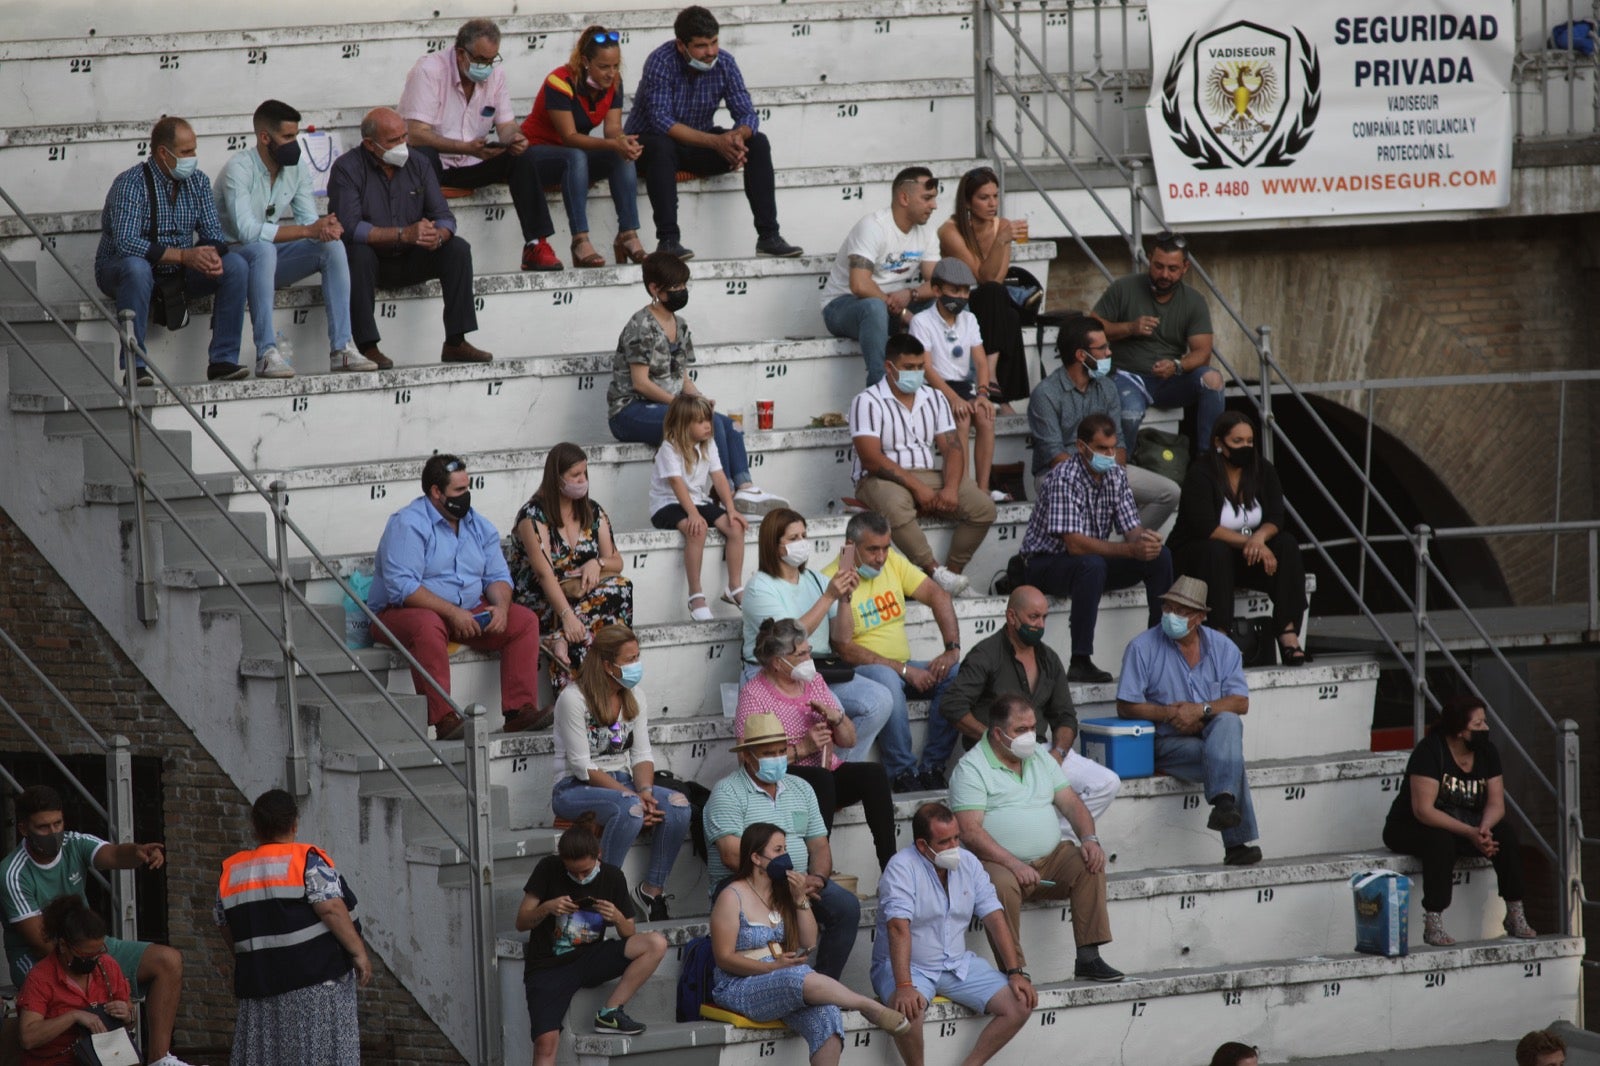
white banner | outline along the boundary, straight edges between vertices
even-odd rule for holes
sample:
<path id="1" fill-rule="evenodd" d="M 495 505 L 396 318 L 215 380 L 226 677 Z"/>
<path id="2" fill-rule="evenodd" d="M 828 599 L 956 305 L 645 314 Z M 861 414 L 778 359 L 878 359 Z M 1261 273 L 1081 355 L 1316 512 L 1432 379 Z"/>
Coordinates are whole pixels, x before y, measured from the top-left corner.
<path id="1" fill-rule="evenodd" d="M 1343 0 L 1339 3 L 1284 4 L 1279 0 L 1148 0 L 1154 69 L 1147 121 L 1165 218 L 1174 222 L 1497 208 L 1509 203 L 1512 141 L 1510 78 L 1515 44 L 1512 0 Z"/>

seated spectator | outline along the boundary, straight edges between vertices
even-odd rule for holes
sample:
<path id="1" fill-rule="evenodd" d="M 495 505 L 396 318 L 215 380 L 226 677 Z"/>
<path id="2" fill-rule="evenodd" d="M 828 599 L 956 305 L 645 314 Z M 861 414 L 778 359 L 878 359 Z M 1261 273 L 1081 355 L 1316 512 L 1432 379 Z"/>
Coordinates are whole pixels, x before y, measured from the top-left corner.
<path id="1" fill-rule="evenodd" d="M 1155 722 L 1155 769 L 1174 777 L 1203 783 L 1205 797 L 1211 808 L 1206 828 L 1221 833 L 1227 865 L 1251 865 L 1261 861 L 1262 849 L 1249 843 L 1259 837 L 1243 754 L 1243 717 L 1249 710 L 1248 687 L 1239 650 L 1230 640 L 1203 625 L 1207 609 L 1207 589 L 1204 582 L 1184 575 L 1160 599 L 1163 609 L 1160 624 L 1137 636 L 1125 650 L 1117 692 L 1118 716 Z"/>
<path id="2" fill-rule="evenodd" d="M 48 903 L 68 895 L 82 899 L 90 870 L 160 869 L 166 862 L 162 843 L 110 843 L 89 834 L 66 830 L 61 795 L 51 786 L 33 786 L 18 794 L 14 809 L 22 841 L 0 864 L 0 905 L 5 923 L 4 947 L 13 984 L 21 987 L 32 968 L 57 952 L 47 932 L 44 916 Z M 170 1051 L 183 980 L 183 955 L 165 945 L 106 937 L 104 949 L 110 960 L 145 998 L 145 1042 L 150 1066 L 188 1066 Z"/>
<path id="3" fill-rule="evenodd" d="M 944 258 L 936 265 L 931 281 L 936 297 L 932 305 L 913 316 L 908 332 L 921 343 L 928 355 L 927 383 L 943 395 L 951 407 L 964 453 L 970 430 L 976 426 L 973 472 L 977 487 L 1000 503 L 1011 500 L 1005 493 L 991 493 L 990 480 L 995 445 L 994 406 L 991 401 L 992 363 L 983 346 L 977 321 L 967 308 L 975 279 L 970 269 L 960 259 Z"/>
<path id="4" fill-rule="evenodd" d="M 1524 874 L 1519 834 L 1508 819 L 1501 759 L 1489 733 L 1484 702 L 1468 692 L 1449 697 L 1407 762 L 1405 781 L 1389 811 L 1382 836 L 1390 851 L 1419 857 L 1423 863 L 1424 941 L 1433 946 L 1452 946 L 1456 941 L 1445 932 L 1442 915 L 1453 899 L 1453 866 L 1457 857 L 1480 855 L 1491 859 L 1506 912 L 1502 926 L 1511 937 L 1532 938 L 1537 935 L 1527 921 L 1524 905 Z"/>
<path id="5" fill-rule="evenodd" d="M 233 154 L 219 176 L 214 189 L 222 231 L 232 250 L 249 264 L 248 302 L 257 357 L 256 377 L 286 378 L 295 376 L 288 354 L 280 345 L 274 323 L 274 291 L 320 272 L 330 347 L 330 371 L 375 371 L 377 365 L 361 356 L 352 343 L 350 324 L 350 278 L 341 227 L 336 215 L 315 216 L 310 171 L 299 166 L 299 111 L 275 99 L 260 104 L 252 118 L 257 143 Z"/>
<path id="6" fill-rule="evenodd" d="M 437 278 L 441 283 L 445 340 L 441 353 L 442 362 L 489 362 L 493 355 L 470 344 L 465 335 L 476 330 L 471 247 L 456 234 L 456 220 L 448 208 L 434 171 L 421 156 L 410 157 L 405 124 L 396 111 L 379 107 L 367 113 L 361 124 L 362 142 L 336 159 L 330 172 L 328 202 L 343 231 L 351 277 L 351 331 L 359 353 L 382 369 L 391 369 L 394 363 L 379 349 L 380 336 L 373 312 L 377 287 L 399 288 Z"/>
<path id="7" fill-rule="evenodd" d="M 431 52 L 418 59 L 407 75 L 397 110 L 406 123 L 409 143 L 433 172 L 438 185 L 471 190 L 502 182 L 508 186 L 525 243 L 521 259 L 521 270 L 560 270 L 563 266 L 546 240 L 553 232 L 541 169 L 516 118 L 500 53 L 500 29 L 491 19 L 477 18 L 465 22 L 458 31 L 453 48 Z"/>
<path id="8" fill-rule="evenodd" d="M 1555 1033 L 1545 1030 L 1536 1030 L 1528 1033 L 1518 1042 L 1515 1052 L 1517 1066 L 1565 1066 L 1566 1058 L 1566 1044 Z"/>
<path id="9" fill-rule="evenodd" d="M 701 396 L 684 393 L 674 398 L 668 408 L 663 441 L 657 451 L 650 481 L 649 504 L 652 525 L 659 529 L 676 529 L 685 537 L 684 566 L 688 588 L 688 604 L 693 621 L 710 621 L 712 616 L 700 579 L 707 529 L 714 526 L 723 536 L 727 582 L 720 600 L 738 608 L 743 591 L 742 570 L 747 519 L 738 512 L 714 443 L 713 411 L 710 402 Z"/>
<path id="10" fill-rule="evenodd" d="M 747 870 L 750 851 L 745 850 L 740 837 L 757 822 L 769 822 L 805 847 L 789 856 L 794 868 L 805 882 L 797 887 L 796 905 L 813 906 L 819 932 L 813 966 L 819 973 L 838 980 L 854 945 L 859 925 L 860 903 L 856 896 L 828 878 L 834 867 L 828 833 L 813 788 L 802 778 L 788 774 L 789 738 L 777 715 L 753 714 L 745 719 L 742 738 L 732 746 L 739 767 L 716 783 L 703 812 L 704 833 L 709 847 L 708 874 L 713 900 L 736 871 Z M 744 1013 L 739 1005 L 723 1004 Z"/>
<path id="11" fill-rule="evenodd" d="M 49 902 L 39 919 L 51 948 L 30 970 L 15 1001 L 20 1018 L 21 1066 L 59 1066 L 76 1062 L 74 1046 L 86 1033 L 103 1033 L 112 1025 L 127 1026 L 133 1019 L 132 996 L 129 983 L 115 959 L 107 953 L 107 925 L 80 894 L 66 894 Z"/>
<path id="12" fill-rule="evenodd" d="M 905 1066 L 924 1066 L 924 1049 L 921 1022 L 928 1004 L 939 994 L 978 1014 L 993 1015 L 961 1066 L 982 1066 L 1016 1036 L 1039 1001 L 989 877 L 974 854 L 960 847 L 957 820 L 950 808 L 940 801 L 921 804 L 912 817 L 913 844 L 897 852 L 879 881 L 876 935 L 873 942 L 871 978 L 877 997 L 914 1023 L 896 1042 Z M 972 920 L 982 922 L 1005 972 L 966 948 L 965 935 Z"/>
<path id="13" fill-rule="evenodd" d="M 702 396 L 689 371 L 696 359 L 688 324 L 677 314 L 688 302 L 689 268 L 680 258 L 658 252 L 646 258 L 642 274 L 651 302 L 629 319 L 619 338 L 606 397 L 610 432 L 618 440 L 660 447 L 669 403 L 678 395 Z M 775 507 L 787 506 L 788 501 L 756 486 L 751 477 L 743 432 L 725 415 L 716 412 L 712 420 L 716 450 L 722 458 L 721 468 L 735 491 L 735 510 L 747 514 L 761 514 Z"/>
<path id="14" fill-rule="evenodd" d="M 720 24 L 708 9 L 697 5 L 684 8 L 674 20 L 674 39 L 659 46 L 648 55 L 625 128 L 644 148 L 641 160 L 657 233 L 657 251 L 688 260 L 695 253 L 682 245 L 678 217 L 677 173 L 682 170 L 702 177 L 743 170 L 745 193 L 754 217 L 757 256 L 795 258 L 803 251 L 783 239 L 779 227 L 771 151 L 734 56 L 719 47 Z M 713 123 L 718 105 L 725 105 L 735 126 L 729 131 Z"/>
<path id="15" fill-rule="evenodd" d="M 940 701 L 960 659 L 960 632 L 950 596 L 890 546 L 890 524 L 883 515 L 868 511 L 851 516 L 845 528 L 845 545 L 838 558 L 822 571 L 825 578 L 854 569 L 858 577 L 848 611 L 840 611 L 831 622 L 830 643 L 836 654 L 857 671 L 889 690 L 894 702 L 893 710 L 878 737 L 880 756 L 895 792 L 945 789 L 945 768 L 958 736 L 939 712 Z M 932 661 L 912 659 L 905 621 L 910 599 L 930 607 L 943 642 L 943 651 Z M 907 696 L 912 693 L 931 700 L 922 760 L 920 764 L 911 741 Z"/>
<path id="16" fill-rule="evenodd" d="M 551 684 L 558 692 L 569 684 L 587 652 L 591 634 L 610 624 L 633 624 L 633 583 L 622 574 L 623 564 L 608 514 L 590 495 L 586 453 L 576 444 L 561 442 L 548 453 L 540 487 L 517 513 L 507 554 L 515 601 L 537 614 L 544 647 L 551 661 Z"/>
<path id="17" fill-rule="evenodd" d="M 743 636 L 741 682 L 747 682 L 762 669 L 755 655 L 756 638 L 763 621 L 769 618 L 795 618 L 807 634 L 813 661 L 831 668 L 823 671 L 823 678 L 832 696 L 850 718 L 857 738 L 849 748 L 834 751 L 844 761 L 867 761 L 870 757 L 870 748 L 894 711 L 895 699 L 883 683 L 843 664 L 830 645 L 831 620 L 837 616 L 840 602 L 848 603 L 860 577 L 854 569 L 841 570 L 828 579 L 809 566 L 813 551 L 804 517 L 791 509 L 781 507 L 764 515 L 758 535 L 758 570 L 748 580 L 741 604 Z M 847 681 L 837 679 L 845 672 L 851 675 Z"/>
<path id="18" fill-rule="evenodd" d="M 1235 587 L 1242 586 L 1269 593 L 1273 603 L 1272 625 L 1278 641 L 1280 661 L 1285 665 L 1302 665 L 1307 658 L 1296 634 L 1306 608 L 1304 565 L 1297 540 L 1287 532 L 1283 492 L 1274 464 L 1261 457 L 1255 445 L 1255 430 L 1247 415 L 1228 411 L 1217 420 L 1211 449 L 1197 458 L 1185 478 L 1177 521 L 1172 534 L 1172 549 L 1179 572 L 1202 579 L 1208 585 L 1209 609 L 1206 624 L 1225 634 L 1232 635 Z"/>
<path id="19" fill-rule="evenodd" d="M 1100 320 L 1111 343 L 1118 372 L 1117 383 L 1122 409 L 1122 440 L 1134 445 L 1147 407 L 1195 407 L 1196 453 L 1210 447 L 1214 423 L 1224 409 L 1224 379 L 1221 371 L 1211 366 L 1213 333 L 1209 311 L 1204 297 L 1183 282 L 1189 265 L 1186 240 L 1168 233 L 1159 235 L 1149 253 L 1148 274 L 1129 274 L 1113 282 L 1095 305 L 1092 315 Z"/>
<path id="20" fill-rule="evenodd" d="M 912 335 L 900 335 L 889 341 L 888 375 L 853 398 L 848 418 L 854 452 L 852 474 L 859 500 L 889 520 L 895 545 L 952 597 L 966 592 L 971 582 L 962 574 L 996 517 L 995 502 L 966 474 L 964 438 L 958 433 L 949 403 L 941 393 L 925 385 L 926 355 L 920 342 Z M 918 521 L 923 517 L 951 517 L 956 523 L 946 561 L 940 565 Z M 934 466 L 936 451 L 943 468 Z"/>
<path id="21" fill-rule="evenodd" d="M 1210 1066 L 1258 1066 L 1259 1061 L 1256 1047 L 1238 1042 L 1225 1042 L 1217 1048 L 1210 1062 Z"/>
<path id="22" fill-rule="evenodd" d="M 639 685 L 643 675 L 638 639 L 627 625 L 610 625 L 595 634 L 593 653 L 578 670 L 575 684 L 565 689 L 556 702 L 554 735 L 557 772 L 551 806 L 557 817 L 576 820 L 588 810 L 603 827 L 600 856 L 611 866 L 620 867 L 642 829 L 653 828 L 648 873 L 634 891 L 648 921 L 666 921 L 669 915 L 663 888 L 689 831 L 690 809 L 682 792 L 654 785 L 654 759 L 648 729 L 648 701 Z"/>
<path id="23" fill-rule="evenodd" d="M 806 781 L 815 792 L 823 820 L 830 837 L 836 810 L 860 802 L 882 868 L 895 852 L 895 817 L 889 780 L 882 765 L 875 762 L 845 762 L 838 753 L 858 745 L 856 730 L 817 672 L 803 626 L 793 619 L 767 619 L 761 625 L 754 650 L 761 669 L 741 686 L 735 723 L 735 737 L 743 740 L 746 721 L 753 715 L 775 715 L 783 725 L 789 744 L 786 754 L 788 773 Z"/>
<path id="24" fill-rule="evenodd" d="M 976 317 L 991 366 L 991 399 L 998 405 L 1029 397 L 1029 379 L 1017 302 L 1005 283 L 1010 270 L 1013 241 L 1027 241 L 1027 223 L 1023 220 L 1008 220 L 999 215 L 999 179 L 992 169 L 980 166 L 964 174 L 957 188 L 953 213 L 936 231 L 942 256 L 963 260 L 978 280 L 971 294 L 971 312 Z M 1043 294 L 1036 290 L 1026 298 L 1036 305 Z"/>
<path id="25" fill-rule="evenodd" d="M 1061 766 L 1068 780 L 1094 819 L 1100 819 L 1120 789 L 1121 779 L 1114 771 L 1080 754 L 1074 747 L 1078 724 L 1065 665 L 1044 639 L 1048 601 L 1038 589 L 1024 585 L 1010 592 L 1002 629 L 976 643 L 962 662 L 940 705 L 942 714 L 962 736 L 969 750 L 989 729 L 989 708 L 1002 695 L 1021 695 L 1034 708 L 1040 744 L 1048 744 L 1048 754 Z M 1064 839 L 1076 839 L 1069 821 L 1061 826 Z"/>
<path id="26" fill-rule="evenodd" d="M 1172 583 L 1172 558 L 1157 532 L 1143 525 L 1122 466 L 1116 462 L 1115 426 L 1105 413 L 1086 414 L 1078 423 L 1076 454 L 1048 471 L 1036 484 L 1037 499 L 1022 541 L 1023 580 L 1049 595 L 1070 597 L 1071 656 L 1067 680 L 1082 683 L 1106 683 L 1113 676 L 1091 661 L 1100 600 L 1105 590 L 1127 588 L 1142 581 L 1147 594 L 1149 625 L 1155 626 L 1160 618 L 1159 598 Z M 1122 541 L 1109 540 L 1114 531 L 1122 535 Z"/>
<path id="27" fill-rule="evenodd" d="M 377 548 L 368 604 L 382 625 L 373 629 L 374 640 L 407 650 L 420 666 L 411 669 L 416 693 L 426 697 L 428 718 L 440 742 L 460 738 L 466 725 L 449 700 L 451 677 L 448 647 L 452 641 L 478 650 L 500 652 L 501 699 L 506 732 L 545 728 L 553 720 L 553 711 L 539 712 L 537 701 L 539 620 L 528 608 L 512 602 L 510 577 L 496 527 L 472 508 L 466 464 L 454 455 L 435 454 L 425 462 L 420 479 L 423 495 L 390 516 Z"/>
<path id="28" fill-rule="evenodd" d="M 843 1047 L 842 1009 L 858 1010 L 874 1024 L 898 1037 L 912 1028 L 905 1016 L 853 991 L 822 971 L 818 916 L 814 915 L 805 875 L 796 868 L 787 851 L 787 835 L 778 824 L 758 822 L 748 826 L 728 850 L 737 855 L 733 878 L 715 901 L 709 926 L 715 964 L 712 997 L 717 1005 L 757 1021 L 781 1020 L 806 1040 L 811 1066 L 837 1066 Z M 819 959 L 815 969 L 806 961 L 815 948 Z"/>
<path id="29" fill-rule="evenodd" d="M 134 334 L 143 355 L 154 290 L 159 285 L 176 284 L 187 298 L 215 293 L 207 380 L 239 380 L 249 377 L 249 369 L 238 365 L 248 282 L 248 263 L 230 251 L 218 217 L 210 180 L 198 168 L 195 132 L 185 119 L 166 115 L 155 124 L 150 135 L 148 160 L 119 174 L 111 183 L 102 212 L 101 233 L 94 264 L 96 285 L 114 300 L 116 311 L 134 311 Z M 140 360 L 132 373 L 137 386 L 149 386 L 155 382 Z M 186 310 L 182 321 L 157 320 L 172 330 L 187 323 Z"/>
<path id="30" fill-rule="evenodd" d="M 1124 977 L 1100 956 L 1099 946 L 1112 940 L 1106 903 L 1106 855 L 1095 832 L 1094 820 L 1068 783 L 1059 763 L 1037 746 L 1037 720 L 1031 703 L 1019 693 L 998 697 L 989 707 L 989 727 L 981 741 L 960 760 L 951 778 L 950 803 L 958 821 L 961 843 L 982 862 L 1004 909 L 1019 967 L 1026 965 L 1020 930 L 1020 904 L 1029 899 L 1070 899 L 1076 952 L 1075 979 L 1102 982 L 1120 982 Z M 1060 839 L 1058 814 L 1070 821 L 1081 844 Z M 1004 945 L 991 939 L 996 958 L 1005 958 Z"/>
<path id="31" fill-rule="evenodd" d="M 939 185 L 928 168 L 914 165 L 899 172 L 893 180 L 891 205 L 863 217 L 850 230 L 837 254 L 820 298 L 824 321 L 832 336 L 853 338 L 859 342 L 866 367 L 866 384 L 870 389 L 883 378 L 887 342 L 892 331 L 908 328 L 914 307 L 919 309 L 934 298 L 930 278 L 938 258 L 936 240 L 926 225 L 937 204 Z"/>
<path id="32" fill-rule="evenodd" d="M 560 836 L 556 853 L 542 858 L 527 880 L 515 921 L 516 930 L 529 932 L 523 975 L 536 1066 L 555 1066 L 561 1033 L 570 1002 L 580 988 L 594 988 L 616 979 L 617 984 L 592 1022 L 595 1033 L 637 1035 L 647 1027 L 626 1014 L 625 1005 L 655 972 L 669 947 L 661 932 L 637 932 L 625 874 L 617 866 L 603 862 L 592 816 L 584 815 Z M 615 929 L 618 938 L 606 938 L 607 927 Z"/>
<path id="33" fill-rule="evenodd" d="M 607 180 L 619 222 L 613 247 L 616 263 L 643 263 L 646 254 L 638 238 L 637 176 L 635 162 L 643 152 L 638 137 L 622 132 L 623 89 L 621 82 L 621 53 L 618 33 L 593 24 L 583 31 L 568 61 L 547 76 L 521 129 L 530 146 L 526 153 L 537 163 L 542 184 L 559 178 L 571 235 L 573 264 L 578 267 L 604 267 L 605 259 L 590 242 L 587 203 L 590 183 Z"/>
<path id="34" fill-rule="evenodd" d="M 1171 479 L 1128 462 L 1130 440 L 1122 436 L 1121 403 L 1112 376 L 1111 350 L 1098 320 L 1088 316 L 1080 316 L 1059 325 L 1057 348 L 1062 364 L 1031 393 L 1027 409 L 1033 451 L 1032 470 L 1037 479 L 1051 469 L 1075 458 L 1073 445 L 1081 419 L 1090 414 L 1102 414 L 1111 419 L 1116 436 L 1115 459 L 1125 475 L 1138 511 L 1142 528 L 1159 531 L 1179 504 L 1179 486 Z"/>

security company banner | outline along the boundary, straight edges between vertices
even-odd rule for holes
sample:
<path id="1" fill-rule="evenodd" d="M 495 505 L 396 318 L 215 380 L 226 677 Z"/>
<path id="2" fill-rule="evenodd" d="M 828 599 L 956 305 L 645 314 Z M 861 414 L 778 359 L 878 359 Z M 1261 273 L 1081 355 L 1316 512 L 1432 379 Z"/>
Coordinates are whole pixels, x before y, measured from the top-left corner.
<path id="1" fill-rule="evenodd" d="M 1165 217 L 1170 222 L 1496 208 L 1509 202 L 1512 138 L 1510 79 L 1515 44 L 1512 0 L 1343 0 L 1339 3 L 1290 4 L 1275 0 L 1148 0 L 1154 81 L 1146 116 Z"/>

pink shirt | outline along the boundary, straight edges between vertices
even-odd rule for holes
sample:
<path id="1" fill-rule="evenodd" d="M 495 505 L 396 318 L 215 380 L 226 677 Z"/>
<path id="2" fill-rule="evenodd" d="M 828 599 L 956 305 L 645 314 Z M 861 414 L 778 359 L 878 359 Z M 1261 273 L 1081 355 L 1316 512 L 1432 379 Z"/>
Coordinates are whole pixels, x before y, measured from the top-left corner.
<path id="1" fill-rule="evenodd" d="M 440 136 L 454 140 L 471 141 L 487 135 L 498 123 L 517 123 L 517 115 L 513 111 L 503 64 L 496 64 L 487 82 L 473 85 L 470 100 L 464 93 L 454 47 L 447 47 L 419 58 L 408 74 L 397 111 L 405 119 L 427 123 Z M 481 161 L 471 156 L 441 154 L 441 163 L 446 169 L 476 165 Z"/>
<path id="2" fill-rule="evenodd" d="M 769 713 L 778 715 L 791 744 L 804 738 L 815 724 L 826 719 L 809 705 L 814 700 L 839 710 L 839 705 L 820 675 L 811 679 L 799 697 L 791 697 L 778 689 L 764 671 L 756 674 L 741 687 L 735 721 L 735 736 L 742 740 L 747 717 L 752 714 Z M 821 766 L 820 752 L 795 759 L 795 765 Z M 842 762 L 830 747 L 829 771 L 836 769 Z"/>

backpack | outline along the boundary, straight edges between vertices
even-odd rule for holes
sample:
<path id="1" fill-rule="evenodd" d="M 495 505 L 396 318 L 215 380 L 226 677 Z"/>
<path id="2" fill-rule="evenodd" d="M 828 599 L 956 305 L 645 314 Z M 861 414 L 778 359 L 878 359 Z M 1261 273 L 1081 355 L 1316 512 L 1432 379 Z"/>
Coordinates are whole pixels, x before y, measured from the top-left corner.
<path id="1" fill-rule="evenodd" d="M 706 839 L 703 821 L 704 809 L 710 798 L 710 790 L 696 781 L 680 778 L 667 770 L 659 769 L 655 771 L 654 784 L 682 793 L 689 801 L 691 809 L 690 835 L 693 852 L 704 861 L 708 861 L 709 847 Z"/>
<path id="2" fill-rule="evenodd" d="M 702 935 L 691 939 L 683 945 L 681 957 L 680 976 L 678 980 L 676 1000 L 676 1017 L 678 1022 L 701 1021 L 700 1009 L 703 1004 L 713 1004 L 711 993 L 713 981 L 714 959 L 709 935 Z"/>

